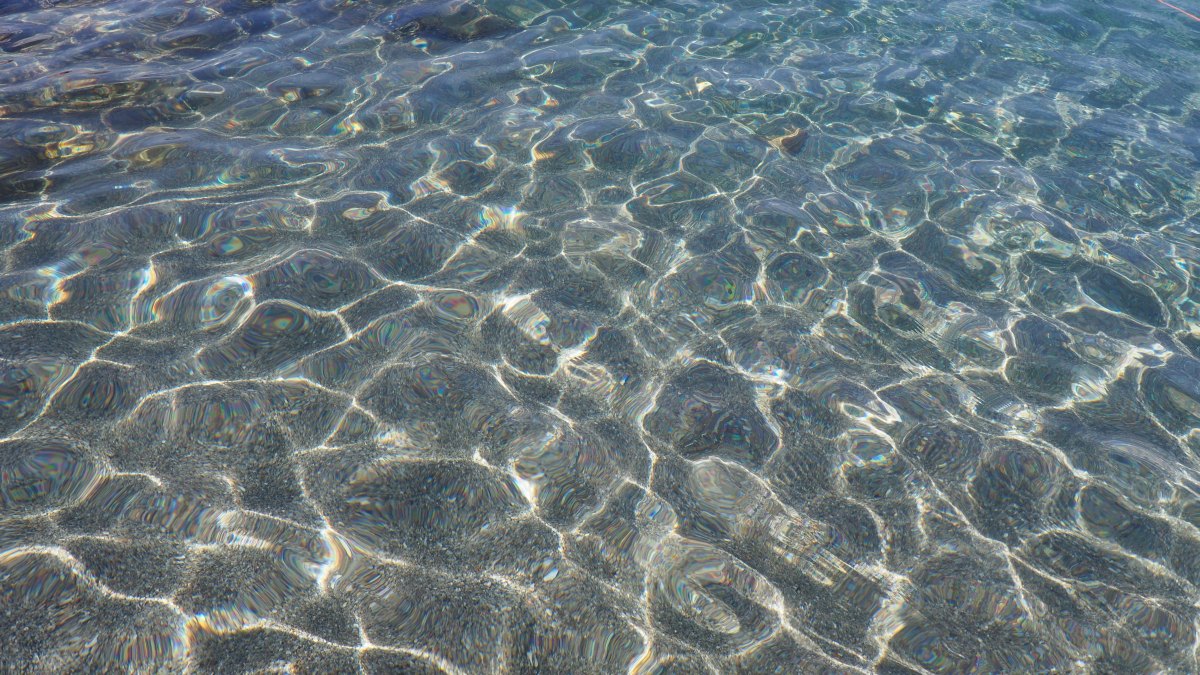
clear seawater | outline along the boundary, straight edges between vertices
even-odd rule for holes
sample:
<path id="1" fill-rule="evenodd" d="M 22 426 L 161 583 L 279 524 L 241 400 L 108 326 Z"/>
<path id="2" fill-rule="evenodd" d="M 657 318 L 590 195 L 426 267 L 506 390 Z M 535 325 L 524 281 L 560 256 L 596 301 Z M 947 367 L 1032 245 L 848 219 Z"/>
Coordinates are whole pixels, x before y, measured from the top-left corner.
<path id="1" fill-rule="evenodd" d="M 0 673 L 1198 673 L 1200 602 L 1200 22 L 1196 0 L 790 0 L 434 0 L 0 0 Z"/>

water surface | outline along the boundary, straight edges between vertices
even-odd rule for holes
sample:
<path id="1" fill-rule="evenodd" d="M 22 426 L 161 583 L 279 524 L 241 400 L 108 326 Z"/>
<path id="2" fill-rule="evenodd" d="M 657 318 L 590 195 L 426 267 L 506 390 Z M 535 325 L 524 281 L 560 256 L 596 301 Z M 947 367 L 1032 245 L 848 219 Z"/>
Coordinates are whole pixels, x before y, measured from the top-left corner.
<path id="1" fill-rule="evenodd" d="M 1195 673 L 1200 565 L 1200 21 L 1157 0 L 814 2 L 455 0 L 409 4 L 379 0 L 0 0 L 0 669 L 6 672 L 619 673 Z"/>

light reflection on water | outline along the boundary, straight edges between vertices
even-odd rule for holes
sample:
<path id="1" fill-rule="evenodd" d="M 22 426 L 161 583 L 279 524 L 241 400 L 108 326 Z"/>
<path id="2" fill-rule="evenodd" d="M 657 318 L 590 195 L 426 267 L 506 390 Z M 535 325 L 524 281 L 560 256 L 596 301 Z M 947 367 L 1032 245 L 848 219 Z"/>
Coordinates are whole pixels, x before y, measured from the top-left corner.
<path id="1" fill-rule="evenodd" d="M 1007 2 L 639 2 L 303 0 L 7 1 L 0 8 L 0 671 L 23 672 L 296 672 L 785 673 L 1194 672 L 1200 549 L 1200 220 L 1200 25 L 1180 3 Z"/>

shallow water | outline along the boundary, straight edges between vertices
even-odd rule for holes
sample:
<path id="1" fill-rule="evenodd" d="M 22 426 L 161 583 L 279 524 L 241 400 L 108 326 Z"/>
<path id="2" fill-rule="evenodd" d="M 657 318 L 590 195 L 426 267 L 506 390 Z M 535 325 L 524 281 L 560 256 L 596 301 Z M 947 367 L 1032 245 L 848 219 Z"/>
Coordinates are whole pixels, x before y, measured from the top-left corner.
<path id="1" fill-rule="evenodd" d="M 453 0 L 413 4 L 369 0 L 0 0 L 0 671 L 100 672 L 795 673 L 1196 672 L 1200 589 L 1200 22 L 1161 2 L 866 2 Z"/>

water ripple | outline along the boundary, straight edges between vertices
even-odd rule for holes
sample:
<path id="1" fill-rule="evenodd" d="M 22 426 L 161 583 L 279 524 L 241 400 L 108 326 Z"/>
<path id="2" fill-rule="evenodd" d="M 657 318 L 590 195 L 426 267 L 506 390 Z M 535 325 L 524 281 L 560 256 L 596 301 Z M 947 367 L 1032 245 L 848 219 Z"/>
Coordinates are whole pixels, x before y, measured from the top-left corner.
<path id="1" fill-rule="evenodd" d="M 1148 0 L 1107 7 L 1083 2 L 901 2 L 565 3 L 558 0 L 8 1 L 0 4 L 0 669 L 6 672 L 792 673 L 1195 672 L 1200 563 L 1200 220 L 1197 8 Z"/>

